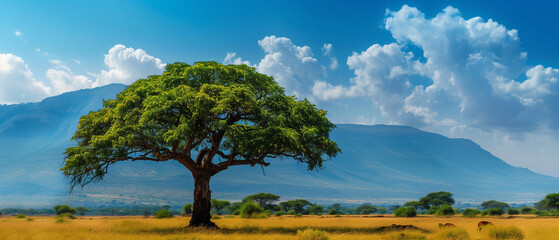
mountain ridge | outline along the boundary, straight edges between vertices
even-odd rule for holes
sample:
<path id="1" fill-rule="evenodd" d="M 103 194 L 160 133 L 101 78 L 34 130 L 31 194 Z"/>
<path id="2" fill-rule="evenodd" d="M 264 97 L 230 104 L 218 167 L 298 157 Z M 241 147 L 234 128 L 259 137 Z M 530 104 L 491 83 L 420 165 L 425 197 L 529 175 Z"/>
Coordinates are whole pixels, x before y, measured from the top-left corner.
<path id="1" fill-rule="evenodd" d="M 515 167 L 496 157 L 471 140 L 462 138 L 450 138 L 408 126 L 382 125 L 337 124 L 330 137 L 339 144 L 342 152 L 337 158 L 324 162 L 324 168 L 317 172 L 307 172 L 304 167 L 292 160 L 271 160 L 270 167 L 259 169 L 248 166 L 235 166 L 213 177 L 211 185 L 215 198 L 235 200 L 256 192 L 271 192 L 281 195 L 282 199 L 305 198 L 317 202 L 333 200 L 351 202 L 375 201 L 380 202 L 416 199 L 429 192 L 440 191 L 451 191 L 459 201 L 475 201 L 492 199 L 521 202 L 534 201 L 553 191 L 559 182 L 558 178 L 535 173 L 525 168 Z M 59 170 L 62 165 L 64 149 L 76 143 L 71 141 L 81 115 L 102 108 L 102 99 L 113 98 L 127 86 L 119 84 L 114 84 L 98 88 L 81 90 L 47 98 L 41 102 L 0 106 L 0 162 L 4 167 L 0 169 L 0 205 L 13 206 L 35 206 L 67 202 L 89 205 L 109 204 L 115 202 L 125 204 L 143 204 L 166 203 L 180 205 L 192 199 L 193 181 L 188 170 L 176 162 L 151 162 L 119 163 L 110 168 L 106 179 L 77 190 L 68 196 L 69 184 Z"/>

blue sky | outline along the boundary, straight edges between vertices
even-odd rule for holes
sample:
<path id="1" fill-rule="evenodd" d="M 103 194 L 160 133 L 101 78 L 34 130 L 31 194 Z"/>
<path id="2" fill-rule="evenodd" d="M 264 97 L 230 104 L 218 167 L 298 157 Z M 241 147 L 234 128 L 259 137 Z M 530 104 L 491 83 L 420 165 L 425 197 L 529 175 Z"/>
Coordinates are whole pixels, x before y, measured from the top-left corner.
<path id="1" fill-rule="evenodd" d="M 557 45 L 559 20 L 555 13 L 559 3 L 540 1 L 528 3 L 505 1 L 355 1 L 342 3 L 338 1 L 210 1 L 48 1 L 2 1 L 0 5 L 0 104 L 39 101 L 45 97 L 77 89 L 94 87 L 115 82 L 128 84 L 147 75 L 161 73 L 166 63 L 212 60 L 232 64 L 246 63 L 269 75 L 273 75 L 289 94 L 308 98 L 329 112 L 329 117 L 334 123 L 389 124 L 409 125 L 453 137 L 471 138 L 484 148 L 513 165 L 525 167 L 544 174 L 559 176 L 558 148 L 559 115 L 554 111 L 558 106 L 559 49 Z"/>

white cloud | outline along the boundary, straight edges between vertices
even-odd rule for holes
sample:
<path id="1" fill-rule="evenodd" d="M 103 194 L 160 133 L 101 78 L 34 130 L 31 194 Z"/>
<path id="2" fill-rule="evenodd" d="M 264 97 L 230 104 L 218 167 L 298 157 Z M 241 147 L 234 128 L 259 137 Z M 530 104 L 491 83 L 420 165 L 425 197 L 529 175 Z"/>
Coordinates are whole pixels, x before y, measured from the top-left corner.
<path id="1" fill-rule="evenodd" d="M 293 94 L 300 98 L 312 98 L 313 84 L 326 76 L 326 69 L 318 61 L 314 56 L 311 48 L 307 46 L 296 46 L 289 38 L 272 36 L 268 36 L 258 42 L 266 54 L 264 58 L 260 62 L 256 68 L 259 72 L 273 76 L 280 85 L 285 88 L 288 94 Z"/>
<path id="2" fill-rule="evenodd" d="M 88 88 L 95 86 L 95 84 L 92 80 L 85 76 L 81 75 L 77 75 L 73 73 L 70 69 L 64 66 L 60 66 L 55 69 L 48 69 L 46 75 L 48 79 L 50 79 L 52 85 L 54 90 L 53 94 L 59 94 L 65 92 L 81 89 Z"/>
<path id="3" fill-rule="evenodd" d="M 10 104 L 23 102 L 38 101 L 49 95 L 50 89 L 40 82 L 36 80 L 23 59 L 15 55 L 7 53 L 9 54 L 0 54 L 0 104 Z"/>
<path id="4" fill-rule="evenodd" d="M 15 30 L 14 33 L 15 36 L 19 37 L 23 37 L 23 33 L 17 30 Z"/>
<path id="5" fill-rule="evenodd" d="M 329 67 L 330 70 L 335 70 L 339 67 L 337 58 L 333 55 L 333 45 L 331 44 L 327 44 L 325 43 L 322 48 L 323 56 L 326 56 L 330 58 L 330 62 Z"/>
<path id="6" fill-rule="evenodd" d="M 225 63 L 223 64 L 230 64 L 239 65 L 244 64 L 250 66 L 251 66 L 250 62 L 248 61 L 244 61 L 240 58 L 242 57 L 236 57 L 236 53 L 230 52 L 228 53 L 227 53 L 225 58 L 223 62 Z"/>
<path id="7" fill-rule="evenodd" d="M 160 74 L 163 72 L 166 65 L 159 59 L 147 54 L 144 50 L 140 49 L 127 48 L 123 45 L 119 44 L 111 48 L 105 56 L 104 62 L 108 70 L 103 70 L 97 76 L 96 84 L 100 86 L 113 83 L 117 83 L 130 84 L 139 79 L 145 78 L 149 75 Z"/>

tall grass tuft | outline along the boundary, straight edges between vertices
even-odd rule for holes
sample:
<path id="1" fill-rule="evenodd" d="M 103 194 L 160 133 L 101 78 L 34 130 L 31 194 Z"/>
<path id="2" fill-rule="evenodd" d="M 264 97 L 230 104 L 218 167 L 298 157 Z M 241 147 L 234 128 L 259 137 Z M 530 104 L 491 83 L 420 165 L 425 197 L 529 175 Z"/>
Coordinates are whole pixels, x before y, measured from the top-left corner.
<path id="1" fill-rule="evenodd" d="M 309 228 L 302 231 L 303 230 L 298 230 L 297 233 L 297 237 L 301 240 L 329 240 L 327 232 L 319 230 Z"/>
<path id="2" fill-rule="evenodd" d="M 446 227 L 448 228 L 443 228 L 438 231 L 433 237 L 433 239 L 438 240 L 466 240 L 470 239 L 468 234 L 467 231 L 461 228 L 453 227 Z"/>
<path id="3" fill-rule="evenodd" d="M 524 233 L 518 227 L 512 226 L 491 226 L 485 229 L 489 238 L 495 240 L 520 240 L 524 239 Z"/>

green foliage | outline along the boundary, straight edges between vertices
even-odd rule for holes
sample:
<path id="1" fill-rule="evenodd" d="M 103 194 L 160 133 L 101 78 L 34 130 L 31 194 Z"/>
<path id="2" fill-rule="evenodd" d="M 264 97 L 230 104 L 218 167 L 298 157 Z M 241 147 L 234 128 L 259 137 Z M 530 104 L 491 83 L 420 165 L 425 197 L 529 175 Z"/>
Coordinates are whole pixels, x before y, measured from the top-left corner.
<path id="1" fill-rule="evenodd" d="M 434 206 L 430 207 L 428 211 L 427 210 L 426 214 L 436 214 L 436 213 L 439 209 L 441 207 L 437 206 Z"/>
<path id="2" fill-rule="evenodd" d="M 377 212 L 378 210 L 375 206 L 368 204 L 364 204 L 356 208 L 355 212 L 359 214 L 366 215 Z"/>
<path id="3" fill-rule="evenodd" d="M 240 215 L 241 214 L 241 210 L 239 209 L 237 210 L 236 210 L 231 214 L 234 215 Z"/>
<path id="4" fill-rule="evenodd" d="M 287 211 L 286 215 L 294 215 L 297 213 L 293 210 L 288 210 L 290 211 Z"/>
<path id="5" fill-rule="evenodd" d="M 292 210 L 296 212 L 297 213 L 303 213 L 303 210 L 304 212 L 306 206 L 312 206 L 312 204 L 308 201 L 304 199 L 297 199 L 293 200 L 290 200 L 285 202 L 281 202 L 280 204 L 280 208 L 284 211 L 289 212 L 287 211 Z"/>
<path id="6" fill-rule="evenodd" d="M 71 222 L 63 218 L 60 217 L 54 222 L 59 223 L 64 223 Z"/>
<path id="7" fill-rule="evenodd" d="M 413 217 L 417 216 L 417 212 L 415 208 L 410 206 L 411 207 L 401 207 L 397 209 L 394 211 L 394 215 L 397 217 Z"/>
<path id="8" fill-rule="evenodd" d="M 405 203 L 404 206 L 408 207 L 410 206 L 415 208 L 418 209 L 422 207 L 422 204 L 418 201 L 412 201 Z"/>
<path id="9" fill-rule="evenodd" d="M 540 204 L 542 209 L 558 209 L 559 207 L 559 193 L 550 193 L 552 194 L 548 194 L 539 204 Z"/>
<path id="10" fill-rule="evenodd" d="M 328 215 L 335 215 L 339 213 L 336 209 L 331 209 L 328 211 Z"/>
<path id="11" fill-rule="evenodd" d="M 188 215 L 192 213 L 192 209 L 193 205 L 189 203 L 187 205 L 186 203 L 183 207 L 183 211 L 184 215 Z"/>
<path id="12" fill-rule="evenodd" d="M 448 228 L 441 228 L 435 235 L 434 233 L 433 239 L 438 240 L 469 240 L 470 238 L 466 230 L 465 230 L 461 228 L 454 227 L 450 228 L 446 227 Z"/>
<path id="13" fill-rule="evenodd" d="M 481 204 L 482 209 L 497 208 L 505 209 L 510 207 L 509 204 L 506 203 L 493 200 L 488 200 L 490 201 L 486 201 Z"/>
<path id="14" fill-rule="evenodd" d="M 76 210 L 77 210 L 77 214 L 81 216 L 84 216 L 86 212 L 87 212 L 91 211 L 87 208 L 83 207 L 77 207 Z"/>
<path id="15" fill-rule="evenodd" d="M 481 216 L 487 216 L 485 215 L 494 216 L 499 216 L 503 214 L 504 213 L 503 209 L 499 208 L 489 208 L 491 209 L 487 209 L 481 212 Z"/>
<path id="16" fill-rule="evenodd" d="M 301 240 L 329 240 L 327 232 L 315 229 L 312 229 L 308 228 L 310 229 L 301 230 L 297 230 L 297 237 Z"/>
<path id="17" fill-rule="evenodd" d="M 261 212 L 262 214 L 264 211 L 264 209 L 254 202 L 247 202 L 243 204 L 240 209 L 240 216 L 243 218 L 261 218 L 262 216 Z"/>
<path id="18" fill-rule="evenodd" d="M 436 192 L 430 193 L 426 196 L 420 199 L 419 202 L 420 203 L 422 208 L 425 209 L 429 209 L 434 206 L 440 206 L 445 204 L 453 206 L 452 205 L 456 202 L 453 198 L 451 193 L 442 191 L 440 192 Z"/>
<path id="19" fill-rule="evenodd" d="M 520 240 L 524 239 L 524 234 L 521 229 L 518 228 L 514 226 L 492 226 L 485 228 L 485 231 L 489 239 L 500 240 Z"/>
<path id="20" fill-rule="evenodd" d="M 476 215 L 481 214 L 481 211 L 478 209 L 474 209 L 469 208 L 465 209 L 462 213 L 464 217 L 475 217 Z"/>
<path id="21" fill-rule="evenodd" d="M 522 207 L 520 210 L 520 213 L 523 214 L 529 214 L 533 213 L 536 209 L 530 207 L 524 206 L 526 207 Z"/>
<path id="22" fill-rule="evenodd" d="M 302 214 L 301 213 L 297 213 L 293 216 L 296 217 L 302 217 Z"/>
<path id="23" fill-rule="evenodd" d="M 255 68 L 244 65 L 224 65 L 214 62 L 197 62 L 193 66 L 183 63 L 168 64 L 163 74 L 150 76 L 146 79 L 140 79 L 129 86 L 114 99 L 105 101 L 101 110 L 87 114 L 80 119 L 77 131 L 73 137 L 79 145 L 65 149 L 65 163 L 61 170 L 71 180 L 72 186 L 83 185 L 103 179 L 110 165 L 121 161 L 138 160 L 148 160 L 159 161 L 176 160 L 192 171 L 205 170 L 213 175 L 234 165 L 267 165 L 265 158 L 289 157 L 306 164 L 308 171 L 322 166 L 325 157 L 335 157 L 340 150 L 335 142 L 329 140 L 329 135 L 334 126 L 326 117 L 326 111 L 321 110 L 307 100 L 298 100 L 293 96 L 288 96 L 272 77 L 258 73 Z M 216 156 L 231 160 L 218 163 L 211 162 Z M 200 161 L 190 158 L 190 153 L 196 153 Z"/>
<path id="24" fill-rule="evenodd" d="M 65 218 L 65 217 L 70 219 L 74 219 L 78 218 L 73 215 L 74 214 L 68 213 L 63 213 L 58 216 L 61 218 Z"/>
<path id="25" fill-rule="evenodd" d="M 439 216 L 448 216 L 453 215 L 455 214 L 454 209 L 449 205 L 445 204 L 441 206 L 440 207 L 436 212 L 435 214 Z"/>
<path id="26" fill-rule="evenodd" d="M 507 214 L 512 215 L 517 215 L 521 212 L 517 209 L 513 208 L 509 208 L 508 210 L 507 208 Z"/>
<path id="27" fill-rule="evenodd" d="M 57 205 L 53 207 L 57 215 L 62 215 L 60 214 L 68 213 L 72 214 L 76 212 L 77 210 L 72 207 L 71 207 L 68 205 Z"/>
<path id="28" fill-rule="evenodd" d="M 324 207 L 320 205 L 314 205 L 307 208 L 307 211 L 308 209 L 310 215 L 322 215 L 323 211 L 324 211 Z"/>
<path id="29" fill-rule="evenodd" d="M 277 211 L 277 213 L 276 211 L 274 215 L 277 216 L 281 216 L 285 214 L 285 212 L 281 211 Z"/>
<path id="30" fill-rule="evenodd" d="M 27 217 L 23 214 L 19 214 L 15 217 L 18 218 L 25 218 Z"/>
<path id="31" fill-rule="evenodd" d="M 262 208 L 267 209 L 273 209 L 273 203 L 280 200 L 280 196 L 274 194 L 268 193 L 259 193 L 257 194 L 250 195 L 241 200 L 244 202 L 253 201 L 259 204 Z"/>
<path id="32" fill-rule="evenodd" d="M 228 201 L 223 201 L 215 199 L 211 199 L 211 207 L 215 210 L 216 214 L 221 215 L 223 209 L 232 204 Z"/>
<path id="33" fill-rule="evenodd" d="M 387 213 L 387 209 L 384 207 L 378 207 L 377 213 L 380 214 L 386 214 Z"/>
<path id="34" fill-rule="evenodd" d="M 145 210 L 143 214 L 143 215 L 145 218 L 149 218 L 151 215 L 151 211 L 147 210 Z"/>
<path id="35" fill-rule="evenodd" d="M 172 218 L 173 216 L 171 212 L 169 210 L 165 209 L 161 209 L 155 213 L 154 217 L 158 219 L 167 218 Z"/>

